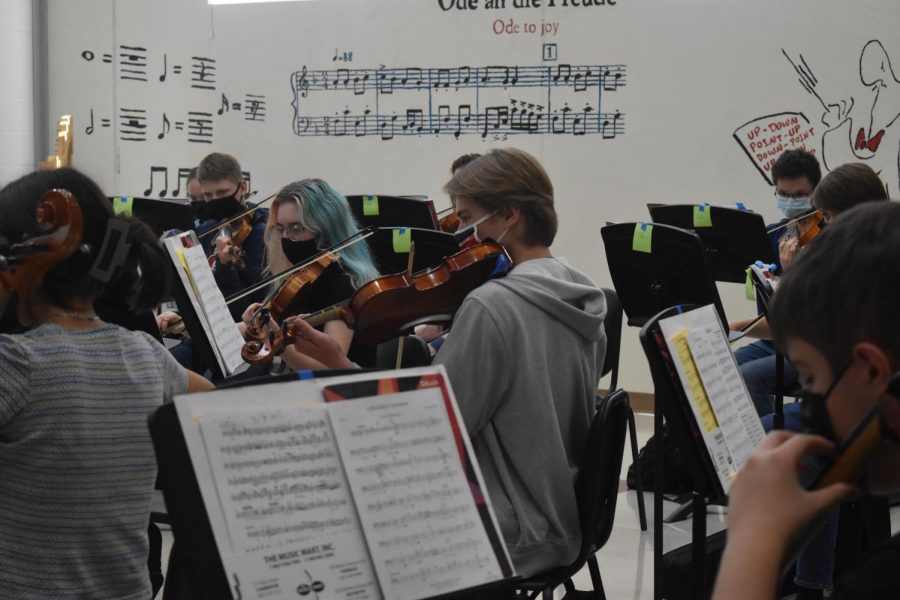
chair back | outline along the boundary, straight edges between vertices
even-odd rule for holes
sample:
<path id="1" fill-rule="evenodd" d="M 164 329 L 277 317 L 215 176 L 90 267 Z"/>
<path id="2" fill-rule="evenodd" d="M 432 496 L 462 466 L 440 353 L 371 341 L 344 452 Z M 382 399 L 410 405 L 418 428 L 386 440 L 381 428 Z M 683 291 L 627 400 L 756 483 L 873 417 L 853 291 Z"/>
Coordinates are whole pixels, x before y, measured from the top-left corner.
<path id="1" fill-rule="evenodd" d="M 576 495 L 578 502 L 582 533 L 581 561 L 585 560 L 603 546 L 609 538 L 613 525 L 618 495 L 630 398 L 624 390 L 616 390 L 601 401 L 590 428 L 576 485 Z"/>
<path id="2" fill-rule="evenodd" d="M 432 357 L 426 341 L 414 335 L 404 336 L 404 344 L 401 368 L 407 368 L 423 366 L 429 366 L 432 362 Z M 378 345 L 376 351 L 376 368 L 385 369 L 395 369 L 400 337 Z"/>
<path id="3" fill-rule="evenodd" d="M 623 311 L 621 303 L 616 292 L 608 288 L 602 288 L 605 297 L 607 310 L 604 320 L 604 327 L 607 339 L 607 345 L 601 377 L 611 373 L 611 378 L 609 386 L 609 391 L 617 390 L 617 383 L 622 329 Z"/>

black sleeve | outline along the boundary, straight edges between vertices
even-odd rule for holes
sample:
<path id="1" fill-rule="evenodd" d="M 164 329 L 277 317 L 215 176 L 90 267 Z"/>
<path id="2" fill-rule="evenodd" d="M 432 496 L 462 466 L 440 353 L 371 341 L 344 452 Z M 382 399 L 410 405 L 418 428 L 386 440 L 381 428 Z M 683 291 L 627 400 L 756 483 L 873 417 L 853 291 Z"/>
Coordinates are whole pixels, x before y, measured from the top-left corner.
<path id="1" fill-rule="evenodd" d="M 900 598 L 900 573 L 897 568 L 900 563 L 900 539 L 896 536 L 886 543 L 879 546 L 866 556 L 860 564 L 838 580 L 832 598 L 834 600 L 857 600 L 877 598 Z"/>

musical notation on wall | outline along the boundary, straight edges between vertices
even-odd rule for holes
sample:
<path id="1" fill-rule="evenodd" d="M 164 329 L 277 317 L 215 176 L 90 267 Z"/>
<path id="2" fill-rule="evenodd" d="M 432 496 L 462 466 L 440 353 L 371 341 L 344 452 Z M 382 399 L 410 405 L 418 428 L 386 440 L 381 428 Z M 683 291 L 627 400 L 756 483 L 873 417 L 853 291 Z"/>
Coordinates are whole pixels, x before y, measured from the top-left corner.
<path id="1" fill-rule="evenodd" d="M 617 108 L 607 108 L 615 103 L 615 93 L 626 84 L 626 65 L 579 65 L 559 64 L 551 66 L 499 66 L 440 68 L 402 67 L 398 68 L 309 70 L 306 66 L 291 75 L 294 113 L 293 130 L 297 136 L 377 136 L 386 141 L 398 136 L 450 135 L 458 139 L 461 135 L 502 136 L 521 134 L 599 135 L 604 139 L 613 139 L 625 133 L 625 114 Z"/>

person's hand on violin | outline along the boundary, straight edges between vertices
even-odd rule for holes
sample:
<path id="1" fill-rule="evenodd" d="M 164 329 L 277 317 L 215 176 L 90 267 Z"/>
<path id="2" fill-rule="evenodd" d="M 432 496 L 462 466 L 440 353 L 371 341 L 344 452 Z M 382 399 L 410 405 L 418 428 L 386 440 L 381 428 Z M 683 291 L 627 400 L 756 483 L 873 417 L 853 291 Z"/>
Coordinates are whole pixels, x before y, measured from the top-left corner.
<path id="1" fill-rule="evenodd" d="M 779 242 L 779 255 L 782 271 L 788 268 L 795 260 L 800 248 L 798 237 L 784 235 Z"/>
<path id="2" fill-rule="evenodd" d="M 172 311 L 165 311 L 156 316 L 156 321 L 160 331 L 164 335 L 177 335 L 183 333 L 185 330 L 185 326 L 182 318 L 179 314 Z"/>
<path id="3" fill-rule="evenodd" d="M 344 350 L 336 339 L 324 332 L 319 331 L 313 327 L 301 317 L 291 317 L 285 320 L 285 325 L 291 327 L 293 332 L 293 347 L 296 351 L 317 361 L 328 369 L 352 368 L 356 366 L 347 357 Z"/>
<path id="4" fill-rule="evenodd" d="M 233 243 L 232 238 L 223 235 L 216 238 L 216 247 L 215 252 L 220 264 L 227 266 L 235 266 L 238 259 L 238 256 L 236 252 L 237 248 Z"/>

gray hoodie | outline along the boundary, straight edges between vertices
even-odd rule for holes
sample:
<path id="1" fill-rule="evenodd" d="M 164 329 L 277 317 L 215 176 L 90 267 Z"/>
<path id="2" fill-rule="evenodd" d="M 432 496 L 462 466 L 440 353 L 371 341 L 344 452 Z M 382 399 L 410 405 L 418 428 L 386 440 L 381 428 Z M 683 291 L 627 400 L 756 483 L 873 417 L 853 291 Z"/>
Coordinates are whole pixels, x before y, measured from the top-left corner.
<path id="1" fill-rule="evenodd" d="M 545 258 L 531 260 L 516 266 L 506 277 L 488 282 L 469 294 L 457 313 L 451 333 L 437 355 L 436 362 L 445 365 L 508 548 L 518 573 L 526 577 L 569 562 L 577 556 L 581 539 L 574 484 L 594 410 L 595 394 L 605 354 L 606 340 L 603 324 L 606 308 L 604 295 L 588 277 L 573 268 L 563 259 Z"/>

